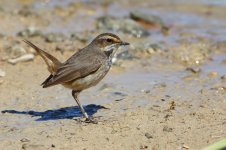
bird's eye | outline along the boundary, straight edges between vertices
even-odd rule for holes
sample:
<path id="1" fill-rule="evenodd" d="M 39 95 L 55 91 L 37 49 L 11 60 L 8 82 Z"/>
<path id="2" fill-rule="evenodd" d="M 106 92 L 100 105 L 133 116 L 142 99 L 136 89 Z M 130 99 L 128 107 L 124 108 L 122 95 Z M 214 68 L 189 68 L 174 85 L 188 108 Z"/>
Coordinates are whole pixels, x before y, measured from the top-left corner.
<path id="1" fill-rule="evenodd" d="M 112 43 L 114 41 L 112 39 L 108 39 L 106 40 L 108 43 Z"/>

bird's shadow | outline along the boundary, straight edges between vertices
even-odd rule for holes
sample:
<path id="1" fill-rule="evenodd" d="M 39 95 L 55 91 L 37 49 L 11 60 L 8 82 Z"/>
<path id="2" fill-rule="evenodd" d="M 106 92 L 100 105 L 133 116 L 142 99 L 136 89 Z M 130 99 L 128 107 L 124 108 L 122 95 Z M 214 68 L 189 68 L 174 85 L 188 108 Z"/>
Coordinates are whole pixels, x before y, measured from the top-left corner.
<path id="1" fill-rule="evenodd" d="M 25 115 L 30 115 L 33 117 L 41 117 L 35 120 L 38 121 L 46 121 L 50 120 L 67 119 L 72 119 L 75 117 L 82 117 L 82 114 L 78 106 L 74 106 L 72 107 L 67 107 L 58 109 L 48 110 L 41 112 L 30 110 L 31 111 L 26 111 L 8 110 L 3 110 L 2 113 L 20 114 Z M 99 105 L 92 104 L 84 106 L 84 108 L 89 116 L 91 116 L 96 113 L 99 109 L 108 109 L 103 106 Z"/>

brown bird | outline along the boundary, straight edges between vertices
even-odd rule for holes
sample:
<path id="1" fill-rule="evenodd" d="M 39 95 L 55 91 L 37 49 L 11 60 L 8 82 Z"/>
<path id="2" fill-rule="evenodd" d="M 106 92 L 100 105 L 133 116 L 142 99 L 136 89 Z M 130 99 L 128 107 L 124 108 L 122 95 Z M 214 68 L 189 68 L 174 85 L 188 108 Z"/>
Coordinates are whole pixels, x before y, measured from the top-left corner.
<path id="1" fill-rule="evenodd" d="M 79 93 L 84 90 L 90 87 L 95 86 L 98 82 L 102 80 L 109 70 L 112 64 L 112 59 L 117 49 L 121 46 L 129 45 L 129 43 L 121 41 L 121 40 L 117 35 L 110 33 L 104 33 L 97 36 L 90 44 L 85 47 L 81 49 L 73 55 L 67 60 L 62 64 L 58 59 L 46 52 L 36 46 L 30 42 L 26 40 L 23 41 L 31 46 L 44 60 L 48 67 L 50 74 L 48 78 L 42 83 L 43 88 L 45 88 L 59 84 L 61 84 L 67 88 L 72 89 L 72 95 L 77 103 L 82 113 L 86 120 L 86 122 L 90 122 L 95 123 L 95 121 L 90 118 L 85 111 L 83 107 L 80 103 L 78 97 Z"/>

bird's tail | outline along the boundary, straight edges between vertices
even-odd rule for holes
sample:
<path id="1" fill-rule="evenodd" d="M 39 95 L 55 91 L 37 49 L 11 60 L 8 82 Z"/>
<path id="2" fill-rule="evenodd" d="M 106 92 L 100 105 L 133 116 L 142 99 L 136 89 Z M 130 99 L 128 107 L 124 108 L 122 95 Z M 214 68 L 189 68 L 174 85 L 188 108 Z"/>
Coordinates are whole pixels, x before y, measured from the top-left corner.
<path id="1" fill-rule="evenodd" d="M 56 73 L 57 68 L 59 68 L 59 67 L 62 63 L 56 58 L 48 53 L 39 48 L 29 41 L 27 40 L 22 40 L 34 49 L 43 59 L 47 65 L 48 67 L 48 69 L 52 76 L 53 75 Z"/>

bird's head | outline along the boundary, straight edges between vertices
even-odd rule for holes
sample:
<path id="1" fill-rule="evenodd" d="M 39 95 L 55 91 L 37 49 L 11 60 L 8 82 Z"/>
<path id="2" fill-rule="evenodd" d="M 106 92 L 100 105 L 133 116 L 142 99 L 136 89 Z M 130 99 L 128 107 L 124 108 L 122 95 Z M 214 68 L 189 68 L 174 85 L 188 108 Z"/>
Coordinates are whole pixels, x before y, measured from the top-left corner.
<path id="1" fill-rule="evenodd" d="M 109 56 L 115 53 L 117 49 L 121 46 L 125 46 L 130 44 L 126 42 L 124 42 L 116 35 L 111 33 L 104 33 L 99 35 L 91 42 L 92 46 L 94 44 L 96 46 L 107 55 Z"/>

